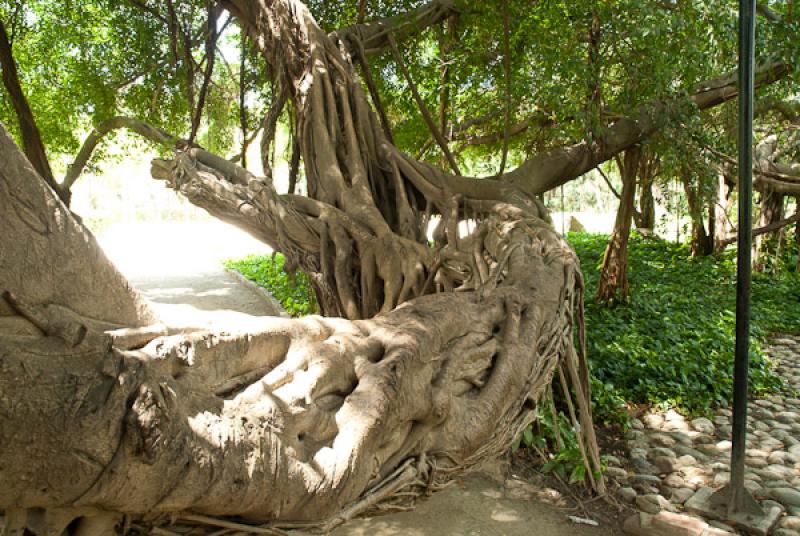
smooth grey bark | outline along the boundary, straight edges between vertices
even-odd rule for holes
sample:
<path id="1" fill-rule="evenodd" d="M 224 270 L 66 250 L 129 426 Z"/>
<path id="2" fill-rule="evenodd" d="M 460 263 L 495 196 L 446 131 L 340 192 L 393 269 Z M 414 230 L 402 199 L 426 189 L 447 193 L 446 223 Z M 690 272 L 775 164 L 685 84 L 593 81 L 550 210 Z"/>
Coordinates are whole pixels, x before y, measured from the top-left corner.
<path id="1" fill-rule="evenodd" d="M 67 305 L 78 314 L 91 318 L 125 326 L 142 326 L 155 320 L 146 303 L 131 287 L 102 252 L 91 234 L 52 193 L 25 156 L 18 151 L 14 142 L 4 127 L 0 123 L 0 153 L 3 163 L 0 170 L 0 291 L 8 291 L 27 302 Z M 16 314 L 5 301 L 0 299 L 0 318 Z"/>

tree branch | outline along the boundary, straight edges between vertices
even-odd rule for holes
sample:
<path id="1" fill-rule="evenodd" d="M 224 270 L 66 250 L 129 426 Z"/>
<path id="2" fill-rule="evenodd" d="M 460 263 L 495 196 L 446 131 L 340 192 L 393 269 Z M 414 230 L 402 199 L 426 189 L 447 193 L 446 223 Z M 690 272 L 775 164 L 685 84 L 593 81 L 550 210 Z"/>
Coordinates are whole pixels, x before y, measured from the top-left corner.
<path id="1" fill-rule="evenodd" d="M 781 20 L 777 13 L 772 10 L 762 1 L 757 3 L 756 9 L 758 14 L 763 16 L 765 19 L 771 23 L 779 22 Z"/>
<path id="2" fill-rule="evenodd" d="M 677 95 L 669 99 L 654 101 L 641 105 L 634 116 L 621 118 L 605 130 L 600 139 L 590 142 L 584 141 L 570 146 L 553 149 L 529 159 L 516 169 L 504 175 L 501 180 L 511 182 L 530 194 L 536 194 L 548 191 L 576 178 L 647 138 L 671 122 L 676 112 L 688 103 L 703 111 L 738 97 L 735 73 L 701 83 L 694 94 L 688 97 Z M 785 77 L 790 71 L 788 64 L 772 62 L 760 64 L 756 71 L 755 87 L 763 87 Z"/>
<path id="3" fill-rule="evenodd" d="M 752 236 L 754 237 L 778 231 L 783 228 L 796 222 L 800 222 L 800 212 L 782 220 L 757 228 L 752 229 Z M 735 237 L 730 237 L 720 242 L 720 246 L 724 247 L 736 243 L 738 237 L 734 236 Z"/>
<path id="4" fill-rule="evenodd" d="M 509 126 L 507 130 L 509 138 L 520 134 L 526 131 L 532 126 L 546 127 L 554 124 L 553 120 L 548 116 L 539 114 L 535 114 Z M 484 145 L 496 143 L 503 141 L 506 129 L 504 127 L 503 131 L 480 135 L 467 136 L 462 134 L 457 133 L 451 138 L 456 141 L 463 141 L 463 145 L 470 146 Z"/>
<path id="5" fill-rule="evenodd" d="M 595 169 L 597 170 L 613 194 L 617 199 L 621 199 L 621 195 L 614 187 L 609 178 L 599 165 Z M 622 170 L 622 164 L 618 161 L 620 167 Z"/>
<path id="6" fill-rule="evenodd" d="M 445 20 L 449 16 L 457 12 L 454 6 L 453 0 L 433 0 L 428 3 L 399 15 L 383 18 L 364 24 L 358 24 L 337 30 L 330 35 L 333 39 L 337 38 L 346 43 L 353 39 L 360 40 L 368 57 L 382 52 L 390 47 L 389 37 L 391 33 L 396 41 L 401 42 L 420 33 L 426 29 Z"/>
<path id="7" fill-rule="evenodd" d="M 69 205 L 70 197 L 68 191 L 56 183 L 39 130 L 28 101 L 22 89 L 13 55 L 10 41 L 3 23 L 0 19 L 0 65 L 2 69 L 4 86 L 8 93 L 16 114 L 22 139 L 24 152 L 33 167 L 42 178 L 56 193 L 65 204 Z"/>
<path id="8" fill-rule="evenodd" d="M 781 116 L 784 121 L 797 123 L 800 122 L 800 102 L 780 99 L 773 96 L 768 96 L 758 100 L 755 106 L 754 115 L 757 117 L 768 114 L 770 112 L 774 112 Z"/>
<path id="9" fill-rule="evenodd" d="M 393 36 L 388 33 L 388 37 L 390 44 L 390 48 L 399 68 L 406 80 L 412 93 L 412 95 L 432 135 L 440 147 L 446 158 L 451 168 L 457 176 L 461 174 L 454 157 L 447 144 L 447 142 L 437 127 L 427 107 L 421 97 L 416 87 L 397 47 Z"/>
<path id="10" fill-rule="evenodd" d="M 69 190 L 82 173 L 94 150 L 101 140 L 109 133 L 117 129 L 126 128 L 135 132 L 149 140 L 166 146 L 175 147 L 182 145 L 188 145 L 188 141 L 182 141 L 178 138 L 140 120 L 122 116 L 118 116 L 99 123 L 87 137 L 73 162 L 68 167 L 62 184 L 64 189 Z"/>
<path id="11" fill-rule="evenodd" d="M 208 15 L 206 33 L 207 31 L 205 50 L 206 48 L 206 63 L 202 83 L 198 97 L 197 106 L 192 121 L 191 131 L 189 139 L 191 143 L 195 140 L 200 124 L 207 94 L 214 68 L 216 45 L 218 37 L 217 28 L 217 20 L 220 8 L 213 0 L 207 0 L 207 9 Z M 228 23 L 232 18 L 230 16 Z"/>

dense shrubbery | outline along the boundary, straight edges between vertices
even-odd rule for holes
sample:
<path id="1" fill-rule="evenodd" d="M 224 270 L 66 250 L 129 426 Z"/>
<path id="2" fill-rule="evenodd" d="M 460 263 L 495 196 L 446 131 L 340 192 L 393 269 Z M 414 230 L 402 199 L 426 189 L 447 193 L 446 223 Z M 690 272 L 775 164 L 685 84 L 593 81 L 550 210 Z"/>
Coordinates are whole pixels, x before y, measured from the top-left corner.
<path id="1" fill-rule="evenodd" d="M 691 259 L 687 247 L 669 242 L 633 237 L 630 246 L 629 275 L 632 295 L 629 304 L 608 309 L 587 300 L 586 308 L 588 349 L 594 378 L 595 409 L 599 418 L 613 417 L 613 404 L 616 396 L 631 402 L 676 407 L 693 414 L 705 413 L 712 405 L 726 404 L 732 394 L 732 368 L 735 333 L 735 252 L 728 251 L 718 260 L 710 257 Z M 781 384 L 771 372 L 760 346 L 769 333 L 800 331 L 800 279 L 796 274 L 785 271 L 775 274 L 754 274 L 752 292 L 752 331 L 750 389 L 755 393 L 776 388 Z M 572 234 L 569 239 L 581 259 L 589 294 L 597 288 L 598 270 L 608 238 L 604 235 Z"/>
<path id="2" fill-rule="evenodd" d="M 597 286 L 598 271 L 608 236 L 573 232 L 568 238 L 580 257 L 587 284 L 586 316 L 588 349 L 592 365 L 595 414 L 600 421 L 625 422 L 624 414 L 618 410 L 626 403 L 677 407 L 692 414 L 702 414 L 715 405 L 725 404 L 731 398 L 735 316 L 735 252 L 726 252 L 720 260 L 708 257 L 691 260 L 687 247 L 670 242 L 633 237 L 630 244 L 629 274 L 632 296 L 628 304 L 608 308 L 593 303 L 591 297 Z M 774 274 L 754 274 L 752 328 L 753 336 L 750 384 L 753 393 L 779 388 L 779 379 L 772 374 L 759 345 L 770 332 L 800 332 L 800 277 L 791 270 Z M 294 317 L 317 311 L 307 280 L 300 272 L 292 278 L 283 271 L 283 256 L 254 256 L 225 263 L 269 290 Z"/>
<path id="3" fill-rule="evenodd" d="M 269 291 L 282 305 L 291 316 L 302 316 L 317 313 L 317 307 L 313 292 L 305 275 L 299 271 L 288 273 L 284 270 L 284 257 L 278 253 L 271 255 L 253 255 L 240 259 L 229 260 L 224 263 L 227 268 L 235 270 Z"/>

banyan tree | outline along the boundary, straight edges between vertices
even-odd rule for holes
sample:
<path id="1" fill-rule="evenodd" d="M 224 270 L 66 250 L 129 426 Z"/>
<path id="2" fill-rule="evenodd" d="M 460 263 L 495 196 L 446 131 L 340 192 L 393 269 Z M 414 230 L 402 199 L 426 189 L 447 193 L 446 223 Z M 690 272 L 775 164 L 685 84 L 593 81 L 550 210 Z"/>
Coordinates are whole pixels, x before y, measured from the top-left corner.
<path id="1" fill-rule="evenodd" d="M 0 128 L 0 509 L 5 511 L 6 533 L 60 534 L 66 527 L 80 535 L 105 534 L 123 520 L 226 518 L 269 532 L 281 528 L 328 529 L 356 515 L 402 505 L 507 452 L 515 437 L 535 418 L 538 404 L 556 388 L 569 408 L 592 486 L 602 492 L 602 481 L 592 475 L 601 467 L 593 431 L 583 328 L 583 280 L 575 253 L 553 229 L 537 194 L 577 176 L 637 143 L 660 125 L 661 104 L 645 105 L 636 118 L 617 120 L 600 143 L 583 143 L 539 155 L 500 177 L 477 179 L 443 171 L 399 151 L 367 68 L 363 85 L 356 69 L 374 49 L 394 49 L 410 28 L 443 20 L 453 10 L 450 3 L 436 0 L 401 18 L 391 18 L 327 35 L 300 0 L 224 0 L 221 5 L 236 19 L 274 75 L 279 112 L 288 100 L 309 194 L 279 193 L 271 181 L 196 145 L 129 118 L 116 118 L 90 136 L 66 177 L 71 184 L 105 131 L 123 126 L 175 149 L 173 158 L 153 160 L 152 175 L 216 217 L 240 227 L 285 255 L 287 261 L 310 277 L 322 315 L 298 319 L 256 318 L 245 324 L 189 327 L 164 325 L 103 254 L 91 234 L 70 211 L 29 153 L 27 158 Z M 690 97 L 701 110 L 735 96 L 732 80 L 722 78 Z M 773 77 L 780 68 L 769 66 L 760 72 Z"/>

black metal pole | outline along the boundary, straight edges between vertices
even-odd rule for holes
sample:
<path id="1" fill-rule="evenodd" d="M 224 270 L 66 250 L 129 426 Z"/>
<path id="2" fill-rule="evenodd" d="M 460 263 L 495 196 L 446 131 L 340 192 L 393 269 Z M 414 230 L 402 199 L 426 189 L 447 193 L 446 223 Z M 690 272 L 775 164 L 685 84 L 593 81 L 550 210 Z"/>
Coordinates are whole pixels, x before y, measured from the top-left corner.
<path id="1" fill-rule="evenodd" d="M 729 510 L 742 511 L 744 496 L 744 473 L 745 461 L 749 355 L 751 277 L 752 211 L 752 171 L 754 66 L 755 14 L 755 0 L 739 0 L 739 65 L 738 74 L 739 96 L 738 168 L 739 176 L 738 231 L 737 267 L 736 336 L 734 376 L 733 427 L 730 488 L 732 493 Z"/>

